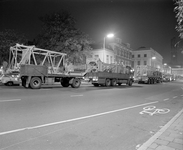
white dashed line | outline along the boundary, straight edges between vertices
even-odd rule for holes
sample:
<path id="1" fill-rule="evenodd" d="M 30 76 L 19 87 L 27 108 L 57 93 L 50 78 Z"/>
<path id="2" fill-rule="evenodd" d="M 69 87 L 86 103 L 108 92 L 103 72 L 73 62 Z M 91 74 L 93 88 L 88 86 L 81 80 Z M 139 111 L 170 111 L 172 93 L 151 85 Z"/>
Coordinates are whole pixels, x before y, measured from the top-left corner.
<path id="1" fill-rule="evenodd" d="M 105 115 L 114 113 L 119 112 L 126 110 L 133 109 L 131 108 L 136 108 L 147 105 L 157 103 L 160 101 L 153 101 L 155 102 L 145 103 L 141 104 L 128 107 L 123 108 L 110 111 L 100 113 L 86 116 L 76 118 L 65 120 L 60 121 L 56 122 L 48 123 L 49 124 L 44 124 L 36 126 L 22 128 L 8 131 L 2 132 L 0 132 L 0 136 L 3 135 L 4 135 L 8 134 L 22 131 L 27 130 L 36 129 L 50 126 L 55 125 L 66 123 L 80 120 L 92 118 Z"/>
<path id="2" fill-rule="evenodd" d="M 166 101 L 170 99 L 168 98 L 167 98 L 162 101 Z"/>
<path id="3" fill-rule="evenodd" d="M 179 96 L 175 96 L 172 98 L 177 98 Z"/>
<path id="4" fill-rule="evenodd" d="M 0 102 L 7 102 L 16 101 L 20 101 L 22 99 L 10 99 L 8 100 L 0 100 Z"/>
<path id="5" fill-rule="evenodd" d="M 72 95 L 69 97 L 82 97 L 84 95 Z"/>

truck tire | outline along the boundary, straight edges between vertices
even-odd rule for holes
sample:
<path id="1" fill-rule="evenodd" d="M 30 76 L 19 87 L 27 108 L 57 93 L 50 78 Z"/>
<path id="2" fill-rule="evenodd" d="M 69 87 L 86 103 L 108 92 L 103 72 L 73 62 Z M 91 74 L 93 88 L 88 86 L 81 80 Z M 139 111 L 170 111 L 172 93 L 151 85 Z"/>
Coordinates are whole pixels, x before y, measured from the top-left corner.
<path id="1" fill-rule="evenodd" d="M 105 82 L 105 86 L 108 87 L 111 85 L 111 80 L 110 79 L 106 79 Z"/>
<path id="2" fill-rule="evenodd" d="M 72 83 L 71 86 L 73 88 L 79 88 L 81 83 L 81 80 L 77 78 L 74 78 Z"/>
<path id="3" fill-rule="evenodd" d="M 35 77 L 31 78 L 30 82 L 29 86 L 30 84 L 30 88 L 35 89 L 40 89 L 41 87 L 42 82 L 40 78 L 38 77 Z"/>
<path id="4" fill-rule="evenodd" d="M 94 83 L 92 84 L 96 87 L 99 87 L 99 84 L 98 83 Z"/>
<path id="5" fill-rule="evenodd" d="M 111 83 L 112 86 L 116 86 L 117 82 L 114 78 Z"/>
<path id="6" fill-rule="evenodd" d="M 61 79 L 61 81 L 60 81 L 62 86 L 65 87 L 69 87 L 70 83 L 69 85 L 69 80 L 67 79 Z"/>
<path id="7" fill-rule="evenodd" d="M 132 80 L 129 80 L 128 82 L 128 86 L 132 86 L 132 82 L 133 84 Z"/>

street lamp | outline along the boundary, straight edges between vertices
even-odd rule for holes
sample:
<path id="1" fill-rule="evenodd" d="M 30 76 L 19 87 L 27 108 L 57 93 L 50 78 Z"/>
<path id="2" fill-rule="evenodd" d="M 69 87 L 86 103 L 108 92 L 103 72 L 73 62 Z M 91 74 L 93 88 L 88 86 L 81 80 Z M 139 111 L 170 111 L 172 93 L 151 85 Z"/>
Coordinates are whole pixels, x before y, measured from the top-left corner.
<path id="1" fill-rule="evenodd" d="M 104 61 L 104 57 L 105 49 L 106 37 L 109 38 L 115 37 L 113 36 L 115 35 L 111 33 L 109 34 L 108 35 L 104 37 L 103 48 L 104 52 L 103 53 L 103 63 Z"/>

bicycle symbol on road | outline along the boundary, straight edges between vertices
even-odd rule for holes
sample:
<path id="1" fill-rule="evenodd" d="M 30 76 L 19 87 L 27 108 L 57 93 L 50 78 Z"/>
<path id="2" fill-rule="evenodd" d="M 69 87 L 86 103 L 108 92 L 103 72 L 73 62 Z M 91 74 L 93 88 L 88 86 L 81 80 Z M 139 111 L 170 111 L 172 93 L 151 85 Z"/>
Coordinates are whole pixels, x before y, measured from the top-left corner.
<path id="1" fill-rule="evenodd" d="M 166 108 L 160 109 L 156 109 L 156 106 L 147 106 L 142 109 L 144 110 L 139 113 L 142 114 L 147 113 L 152 116 L 155 114 L 159 114 L 157 113 L 161 114 L 165 114 L 169 112 L 170 112 L 170 110 Z"/>

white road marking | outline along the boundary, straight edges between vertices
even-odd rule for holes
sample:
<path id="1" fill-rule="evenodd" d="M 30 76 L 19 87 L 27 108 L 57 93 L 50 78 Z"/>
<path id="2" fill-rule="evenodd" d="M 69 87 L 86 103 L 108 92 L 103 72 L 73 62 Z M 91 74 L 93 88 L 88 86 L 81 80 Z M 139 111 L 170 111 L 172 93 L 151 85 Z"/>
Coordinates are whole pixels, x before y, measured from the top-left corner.
<path id="1" fill-rule="evenodd" d="M 167 98 L 162 101 L 166 101 L 170 99 L 168 98 Z"/>
<path id="2" fill-rule="evenodd" d="M 182 94 L 181 96 L 183 96 Z"/>
<path id="3" fill-rule="evenodd" d="M 146 113 L 150 115 L 151 116 L 155 115 L 153 114 L 159 114 L 157 113 L 161 114 L 165 114 L 169 112 L 170 112 L 170 110 L 166 108 L 160 109 L 156 109 L 156 106 L 147 106 L 143 108 L 143 112 L 142 110 L 139 114 L 143 114 Z"/>
<path id="4" fill-rule="evenodd" d="M 175 96 L 172 98 L 177 98 L 179 96 Z"/>
<path id="5" fill-rule="evenodd" d="M 0 102 L 6 102 L 17 101 L 21 101 L 21 99 L 10 99 L 8 100 L 0 100 Z"/>
<path id="6" fill-rule="evenodd" d="M 82 95 L 71 95 L 71 97 L 80 97 L 84 95 Z"/>
<path id="7" fill-rule="evenodd" d="M 22 131 L 27 130 L 35 129 L 44 127 L 48 127 L 49 126 L 61 124 L 75 121 L 86 119 L 100 116 L 109 114 L 122 111 L 130 109 L 139 107 L 151 104 L 157 103 L 160 101 L 153 101 L 155 102 L 146 103 L 137 105 L 124 108 L 114 110 L 101 113 L 91 115 L 75 118 L 66 120 L 50 123 L 41 125 L 29 127 L 27 127 L 19 129 L 12 130 L 3 132 L 0 132 L 0 136 L 3 135 L 4 135 L 8 134 Z"/>

